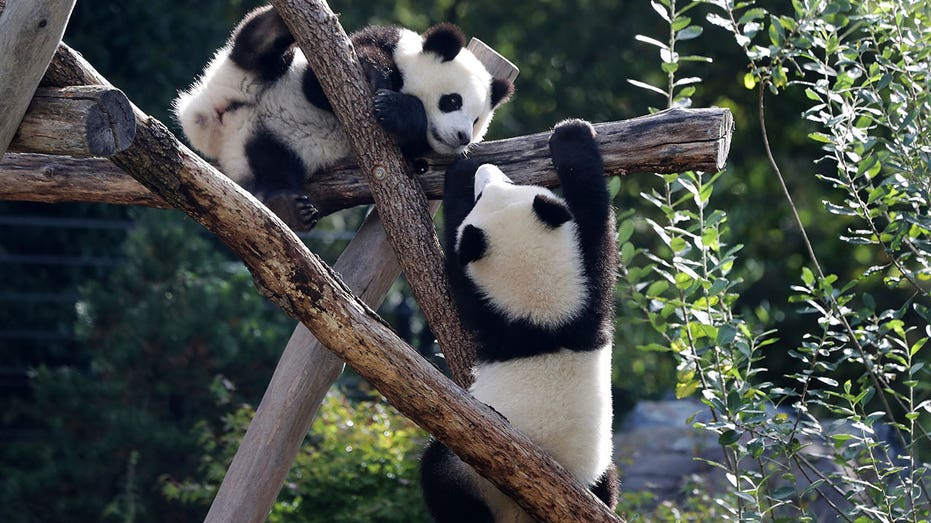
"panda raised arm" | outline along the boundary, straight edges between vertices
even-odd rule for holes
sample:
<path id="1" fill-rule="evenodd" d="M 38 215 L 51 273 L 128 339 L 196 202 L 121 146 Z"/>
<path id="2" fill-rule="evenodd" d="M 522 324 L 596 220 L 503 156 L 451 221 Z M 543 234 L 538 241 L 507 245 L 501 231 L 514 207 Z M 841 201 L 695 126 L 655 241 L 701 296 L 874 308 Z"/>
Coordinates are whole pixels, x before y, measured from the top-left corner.
<path id="1" fill-rule="evenodd" d="M 349 143 L 318 81 L 285 24 L 270 5 L 250 12 L 206 67 L 200 78 L 174 102 L 174 111 L 190 143 L 205 156 L 216 161 L 226 175 L 258 196 L 292 228 L 305 231 L 314 225 L 319 214 L 302 187 L 312 174 L 351 154 Z M 430 151 L 451 155 L 462 154 L 470 145 L 482 140 L 496 108 L 508 100 L 514 89 L 510 80 L 495 79 L 464 45 L 464 35 L 452 24 L 439 24 L 421 35 L 400 27 L 369 26 L 350 36 L 374 93 L 373 112 L 383 127 L 395 136 L 407 158 Z"/>
<path id="2" fill-rule="evenodd" d="M 537 443 L 611 508 L 616 504 L 616 473 L 612 460 L 611 358 L 616 270 L 615 226 L 602 161 L 590 124 L 574 119 L 557 124 L 550 140 L 551 156 L 562 186 L 563 198 L 544 187 L 517 185 L 495 166 L 465 159 L 451 166 L 445 176 L 444 215 L 448 273 L 452 292 L 464 325 L 478 334 L 479 342 L 472 394 L 508 419 L 510 423 Z M 421 461 L 422 485 L 427 506 L 437 522 L 532 522 L 525 512 L 436 440 L 429 445 Z"/>

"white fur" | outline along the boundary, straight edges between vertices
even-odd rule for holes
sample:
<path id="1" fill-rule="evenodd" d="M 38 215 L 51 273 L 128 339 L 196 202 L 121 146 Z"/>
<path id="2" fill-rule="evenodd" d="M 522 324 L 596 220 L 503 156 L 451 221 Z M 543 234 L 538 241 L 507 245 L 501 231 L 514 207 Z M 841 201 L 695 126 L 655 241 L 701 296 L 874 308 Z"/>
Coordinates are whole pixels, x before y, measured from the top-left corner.
<path id="1" fill-rule="evenodd" d="M 268 86 L 254 75 L 240 68 L 229 59 L 230 45 L 218 51 L 201 76 L 188 90 L 180 93 L 174 105 L 174 111 L 193 147 L 209 158 L 216 160 L 223 172 L 237 183 L 247 184 L 253 180 L 245 153 L 245 144 L 259 129 L 265 129 L 282 141 L 301 158 L 309 174 L 333 164 L 352 153 L 348 141 L 338 121 L 332 113 L 318 108 L 305 99 L 302 89 L 302 78 L 306 65 L 306 57 L 297 49 L 291 66 L 282 78 Z M 492 118 L 490 74 L 472 53 L 463 48 L 453 61 L 443 62 L 435 53 L 422 53 L 422 36 L 403 28 L 394 58 L 405 81 L 401 92 L 417 96 L 423 102 L 429 125 L 427 141 L 435 151 L 446 154 L 460 154 L 469 146 L 459 146 L 458 133 L 464 132 L 471 137 L 470 143 L 481 141 Z M 440 96 L 459 92 L 463 101 L 462 110 L 444 114 L 438 107 Z M 226 110 L 233 102 L 247 104 L 234 110 Z M 434 131 L 442 138 L 439 142 L 433 135 Z"/>
<path id="2" fill-rule="evenodd" d="M 218 162 L 222 171 L 237 183 L 248 183 L 252 175 L 245 154 L 245 144 L 257 131 L 264 128 L 280 139 L 301 158 L 310 173 L 333 164 L 350 153 L 349 144 L 335 116 L 310 104 L 304 97 L 301 85 L 306 59 L 300 51 L 296 51 L 292 65 L 284 75 L 266 89 L 260 79 L 239 67 L 229 59 L 230 47 L 225 47 L 218 52 L 201 77 L 188 91 L 181 93 L 175 105 L 175 112 L 186 135 L 196 149 Z M 226 111 L 227 107 L 234 102 L 247 104 L 237 109 Z"/>
<path id="3" fill-rule="evenodd" d="M 482 230 L 488 243 L 486 256 L 466 266 L 466 272 L 492 306 L 511 320 L 526 319 L 537 325 L 559 326 L 573 319 L 584 307 L 588 294 L 586 276 L 578 242 L 576 225 L 572 220 L 552 229 L 537 218 L 532 207 L 534 199 L 539 193 L 558 200 L 553 191 L 537 186 L 514 185 L 495 165 L 482 165 L 476 173 L 475 193 L 482 195 L 457 232 L 459 239 L 465 226 L 472 225 Z"/>
<path id="4" fill-rule="evenodd" d="M 595 351 L 587 352 L 562 351 L 533 357 L 479 365 L 476 369 L 476 379 L 470 390 L 475 397 L 496 409 L 514 426 L 545 450 L 584 485 L 591 486 L 610 465 L 612 456 L 610 368 L 611 349 L 609 345 Z M 467 465 L 456 459 L 453 464 L 467 481 L 477 481 L 483 496 L 494 514 L 497 522 L 528 522 L 533 521 L 512 501 L 489 482 L 481 478 Z"/>
<path id="5" fill-rule="evenodd" d="M 491 76 L 477 58 L 467 49 L 463 48 L 453 60 L 445 62 L 436 53 L 422 53 L 423 39 L 418 33 L 404 29 L 402 33 L 393 56 L 404 78 L 401 92 L 414 95 L 424 103 L 429 127 L 427 140 L 433 150 L 446 154 L 459 154 L 468 147 L 459 144 L 458 133 L 463 132 L 471 137 L 470 143 L 480 142 L 483 138 L 493 115 L 491 104 Z M 461 110 L 443 114 L 438 107 L 441 95 L 459 93 L 463 101 Z M 433 134 L 433 130 L 441 137 L 438 141 Z"/>

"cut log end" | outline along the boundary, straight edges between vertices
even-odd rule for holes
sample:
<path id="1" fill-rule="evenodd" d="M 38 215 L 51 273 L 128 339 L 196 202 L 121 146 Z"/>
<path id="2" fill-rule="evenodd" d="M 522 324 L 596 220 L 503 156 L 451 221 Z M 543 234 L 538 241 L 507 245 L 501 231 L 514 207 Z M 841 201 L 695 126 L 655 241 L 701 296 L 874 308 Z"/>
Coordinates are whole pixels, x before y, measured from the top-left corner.
<path id="1" fill-rule="evenodd" d="M 128 148 L 132 143 L 137 127 L 131 104 L 126 96 L 119 90 L 108 86 L 95 85 L 91 86 L 74 86 L 62 88 L 40 88 L 36 93 L 10 147 L 11 151 L 79 157 L 109 157 Z"/>

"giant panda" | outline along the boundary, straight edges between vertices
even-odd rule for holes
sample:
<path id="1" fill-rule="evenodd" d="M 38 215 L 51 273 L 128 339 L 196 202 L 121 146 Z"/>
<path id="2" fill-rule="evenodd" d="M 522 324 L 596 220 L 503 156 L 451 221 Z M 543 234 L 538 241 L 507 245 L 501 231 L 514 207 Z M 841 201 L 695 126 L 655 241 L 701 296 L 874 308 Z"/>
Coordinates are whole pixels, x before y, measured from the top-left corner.
<path id="1" fill-rule="evenodd" d="M 477 333 L 480 340 L 471 394 L 497 411 L 545 450 L 611 508 L 617 503 L 617 478 L 612 456 L 610 363 L 613 337 L 614 297 L 617 260 L 615 222 L 607 188 L 603 164 L 590 123 L 572 119 L 556 125 L 548 145 L 561 184 L 563 198 L 542 187 L 513 184 L 496 166 L 463 159 L 449 167 L 445 177 L 444 210 L 447 271 L 456 305 L 464 325 Z M 524 522 L 533 520 L 512 501 L 436 440 L 427 446 L 421 461 L 422 488 L 427 506 L 436 522 Z"/>
<path id="2" fill-rule="evenodd" d="M 320 214 L 302 189 L 307 177 L 351 154 L 350 145 L 318 81 L 281 17 L 269 5 L 250 12 L 207 66 L 199 79 L 175 100 L 174 111 L 188 140 L 200 153 L 216 161 L 226 175 L 255 194 L 292 227 L 301 231 L 311 228 Z M 483 138 L 496 108 L 506 101 L 514 91 L 511 80 L 493 78 L 477 58 L 463 46 L 465 37 L 455 25 L 439 24 L 421 34 L 399 27 L 369 26 L 352 35 L 351 40 L 375 95 L 372 103 L 376 118 L 397 140 L 408 158 L 430 151 L 456 156 Z"/>

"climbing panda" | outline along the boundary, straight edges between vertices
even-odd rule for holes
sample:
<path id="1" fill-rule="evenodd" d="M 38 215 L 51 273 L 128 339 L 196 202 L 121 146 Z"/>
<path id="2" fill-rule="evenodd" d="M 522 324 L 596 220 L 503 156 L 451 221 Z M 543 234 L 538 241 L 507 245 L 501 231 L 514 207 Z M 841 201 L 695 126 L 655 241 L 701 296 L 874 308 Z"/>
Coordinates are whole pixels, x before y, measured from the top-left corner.
<path id="1" fill-rule="evenodd" d="M 445 179 L 444 208 L 448 279 L 464 326 L 477 332 L 480 343 L 471 394 L 496 410 L 546 451 L 611 508 L 616 505 L 617 480 L 612 458 L 610 363 L 613 337 L 614 295 L 617 259 L 615 221 L 607 189 L 603 164 L 590 123 L 572 119 L 556 125 L 548 145 L 562 188 L 563 198 L 542 187 L 513 184 L 496 166 L 463 159 L 449 167 Z M 533 520 L 513 502 L 436 440 L 426 448 L 421 464 L 422 486 L 427 506 L 436 522 L 524 522 Z"/>
<path id="2" fill-rule="evenodd" d="M 216 161 L 226 175 L 255 194 L 295 230 L 311 229 L 320 214 L 303 190 L 304 181 L 314 173 L 351 154 L 350 146 L 318 81 L 286 25 L 270 5 L 250 12 L 233 32 L 227 44 L 218 51 L 201 76 L 188 90 L 180 93 L 173 110 L 191 144 L 205 156 Z M 394 135 L 408 158 L 431 151 L 449 155 L 462 154 L 469 146 L 483 139 L 495 109 L 508 100 L 514 89 L 511 80 L 493 78 L 477 58 L 464 46 L 464 36 L 456 26 L 442 23 L 421 34 L 399 27 L 368 26 L 351 36 L 355 51 L 375 94 L 372 108 L 381 125 Z"/>

